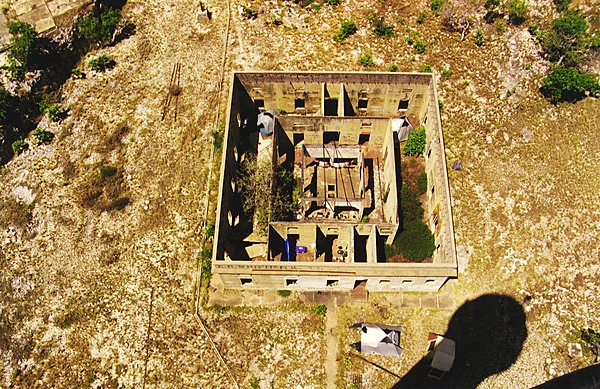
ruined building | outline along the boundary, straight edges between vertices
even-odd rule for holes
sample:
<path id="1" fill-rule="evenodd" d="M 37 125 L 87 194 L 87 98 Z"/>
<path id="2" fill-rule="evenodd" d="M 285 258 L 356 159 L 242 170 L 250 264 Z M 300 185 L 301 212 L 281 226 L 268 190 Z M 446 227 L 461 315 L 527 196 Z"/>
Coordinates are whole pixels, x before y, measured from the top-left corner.
<path id="1" fill-rule="evenodd" d="M 213 255 L 213 272 L 229 289 L 350 290 L 360 285 L 371 291 L 437 291 L 449 277 L 457 277 L 457 264 L 451 206 L 441 124 L 433 75 L 420 73 L 252 72 L 237 72 L 232 78 L 225 135 Z M 408 128 L 425 126 L 427 141 L 424 154 L 427 183 L 425 219 L 435 238 L 435 249 L 431 263 L 386 263 L 384 245 L 392 243 L 401 226 L 399 207 L 401 182 L 399 136 Z"/>

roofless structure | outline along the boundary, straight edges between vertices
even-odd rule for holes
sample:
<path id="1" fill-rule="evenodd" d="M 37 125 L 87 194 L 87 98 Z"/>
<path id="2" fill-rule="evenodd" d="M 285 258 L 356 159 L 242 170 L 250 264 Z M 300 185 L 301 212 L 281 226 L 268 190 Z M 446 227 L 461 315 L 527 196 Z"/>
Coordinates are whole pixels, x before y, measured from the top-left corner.
<path id="1" fill-rule="evenodd" d="M 238 72 L 232 76 L 225 135 L 213 255 L 213 273 L 222 280 L 227 289 L 349 290 L 361 286 L 370 291 L 436 291 L 450 277 L 457 277 L 457 263 L 443 138 L 433 74 L 420 73 L 249 72 Z M 427 139 L 424 156 L 428 182 L 425 219 L 435 238 L 435 250 L 432 263 L 387 263 L 384 244 L 391 244 L 402 227 L 399 207 L 401 183 L 398 132 L 409 127 L 425 126 Z"/>

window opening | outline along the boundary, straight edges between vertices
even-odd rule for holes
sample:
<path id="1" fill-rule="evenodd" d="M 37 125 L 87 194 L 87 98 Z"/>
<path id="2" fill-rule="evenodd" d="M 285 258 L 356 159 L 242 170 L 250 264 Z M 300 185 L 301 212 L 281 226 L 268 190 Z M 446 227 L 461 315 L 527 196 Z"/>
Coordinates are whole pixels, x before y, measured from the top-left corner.
<path id="1" fill-rule="evenodd" d="M 409 104 L 409 100 L 400 100 L 398 106 L 398 110 L 405 110 L 407 109 Z"/>

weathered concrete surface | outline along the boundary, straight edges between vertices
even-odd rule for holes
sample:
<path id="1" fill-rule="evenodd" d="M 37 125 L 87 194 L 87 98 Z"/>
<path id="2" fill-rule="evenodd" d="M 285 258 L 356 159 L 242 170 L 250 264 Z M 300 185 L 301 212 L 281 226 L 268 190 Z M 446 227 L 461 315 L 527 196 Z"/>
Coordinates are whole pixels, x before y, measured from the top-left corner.
<path id="1" fill-rule="evenodd" d="M 26 22 L 34 26 L 38 33 L 44 32 L 56 27 L 56 23 L 55 18 L 92 2 L 89 0 L 13 0 L 10 4 L 10 9 L 7 15 L 14 16 L 18 20 Z M 0 20 L 0 43 L 7 43 L 9 36 L 6 26 L 6 20 L 5 15 L 1 15 Z"/>

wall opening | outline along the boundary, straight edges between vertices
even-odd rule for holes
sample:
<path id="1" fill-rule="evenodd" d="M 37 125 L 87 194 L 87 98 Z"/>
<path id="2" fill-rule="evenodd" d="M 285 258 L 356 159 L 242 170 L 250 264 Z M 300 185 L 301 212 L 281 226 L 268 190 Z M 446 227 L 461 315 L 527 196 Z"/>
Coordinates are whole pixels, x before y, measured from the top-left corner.
<path id="1" fill-rule="evenodd" d="M 338 142 L 340 138 L 340 132 L 336 131 L 326 131 L 324 132 L 323 133 L 323 143 L 326 144 L 333 142 Z"/>
<path id="2" fill-rule="evenodd" d="M 246 286 L 250 284 L 252 284 L 252 278 L 250 277 L 241 277 L 240 280 L 242 286 Z"/>
<path id="3" fill-rule="evenodd" d="M 359 137 L 359 144 L 362 145 L 363 145 L 369 142 L 370 138 L 370 134 L 366 133 L 367 134 L 360 134 Z"/>
<path id="4" fill-rule="evenodd" d="M 294 133 L 293 135 L 293 139 L 294 147 L 303 141 L 304 141 L 304 133 Z"/>
<path id="5" fill-rule="evenodd" d="M 305 107 L 305 99 L 301 98 L 296 98 L 294 101 L 295 109 L 304 109 Z"/>
<path id="6" fill-rule="evenodd" d="M 325 113 L 324 111 L 325 116 L 338 116 L 338 99 L 336 98 L 327 98 L 329 99 L 325 99 Z"/>
<path id="7" fill-rule="evenodd" d="M 398 106 L 398 110 L 404 110 L 408 109 L 409 104 L 409 100 L 400 100 Z"/>
<path id="8" fill-rule="evenodd" d="M 358 102 L 358 108 L 362 110 L 366 110 L 368 106 L 368 100 L 366 99 L 359 99 Z"/>

